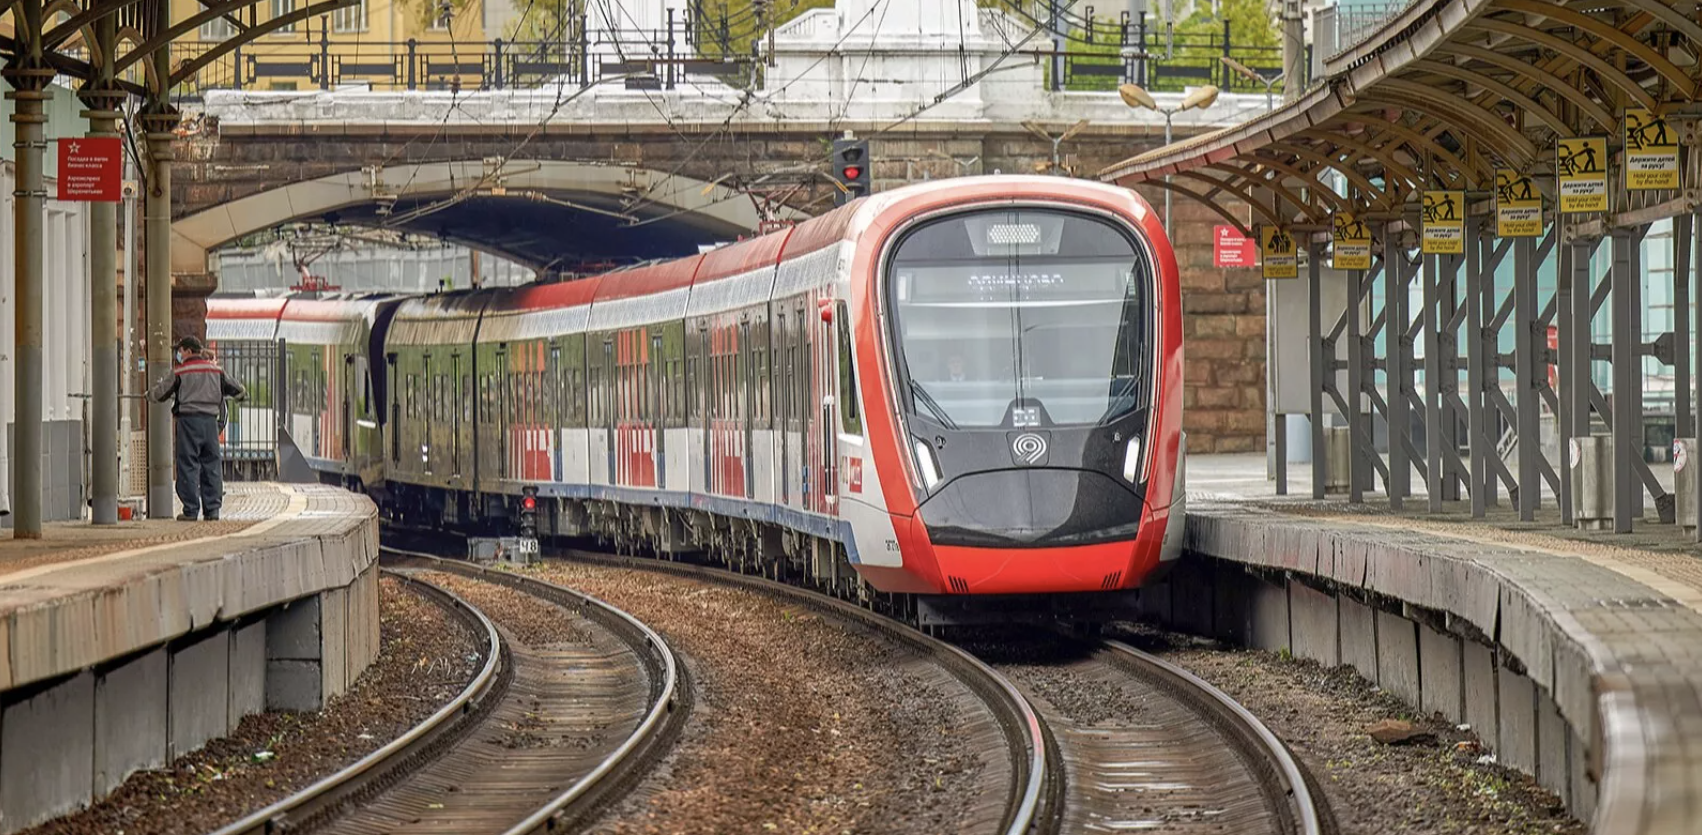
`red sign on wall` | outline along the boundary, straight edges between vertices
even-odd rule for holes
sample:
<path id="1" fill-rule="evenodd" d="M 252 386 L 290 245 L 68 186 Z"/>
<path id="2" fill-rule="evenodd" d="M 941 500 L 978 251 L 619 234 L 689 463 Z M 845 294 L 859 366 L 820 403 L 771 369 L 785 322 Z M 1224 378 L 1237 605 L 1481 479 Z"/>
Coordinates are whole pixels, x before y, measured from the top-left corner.
<path id="1" fill-rule="evenodd" d="M 64 201 L 88 201 L 117 202 L 122 198 L 122 149 L 120 139 L 115 137 L 99 138 L 60 138 L 58 145 L 57 199 Z"/>
<path id="2" fill-rule="evenodd" d="M 1257 249 L 1255 241 L 1244 236 L 1236 227 L 1227 225 L 1216 225 L 1214 229 L 1214 267 L 1257 267 Z"/>

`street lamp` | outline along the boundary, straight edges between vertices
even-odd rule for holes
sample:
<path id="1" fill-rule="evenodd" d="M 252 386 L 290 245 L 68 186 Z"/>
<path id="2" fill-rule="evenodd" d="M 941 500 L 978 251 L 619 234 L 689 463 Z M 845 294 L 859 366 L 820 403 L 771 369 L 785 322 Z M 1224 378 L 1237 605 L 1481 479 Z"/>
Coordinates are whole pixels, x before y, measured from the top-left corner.
<path id="1" fill-rule="evenodd" d="M 1283 79 L 1285 75 L 1280 73 L 1268 78 L 1229 56 L 1220 56 L 1220 60 L 1228 69 L 1253 82 L 1264 86 L 1267 96 L 1267 111 L 1274 109 L 1274 99 L 1273 90 L 1274 84 Z"/>
<path id="2" fill-rule="evenodd" d="M 1061 135 L 1054 137 L 1039 124 L 1032 121 L 1025 121 L 1021 123 L 1024 128 L 1039 138 L 1051 143 L 1052 147 L 1052 161 L 1050 166 L 1052 173 L 1057 174 L 1061 169 L 1061 154 L 1060 147 L 1062 143 L 1072 138 L 1089 124 L 1089 120 L 1083 118 L 1064 131 Z M 1046 164 L 1042 163 L 1035 167 L 1042 168 Z"/>
<path id="3" fill-rule="evenodd" d="M 1125 104 L 1131 108 L 1152 110 L 1162 114 L 1165 120 L 1165 146 L 1172 143 L 1172 117 L 1176 113 L 1192 109 L 1203 109 L 1214 103 L 1219 94 L 1219 89 L 1212 85 L 1198 87 L 1187 93 L 1176 107 L 1168 108 L 1160 107 L 1151 95 L 1142 87 L 1132 84 L 1124 84 L 1119 87 L 1119 94 Z M 1168 238 L 1171 230 L 1171 209 L 1172 197 L 1170 189 L 1166 187 L 1164 198 L 1164 226 Z M 1170 182 L 1170 177 L 1167 173 L 1165 180 L 1167 186 Z"/>

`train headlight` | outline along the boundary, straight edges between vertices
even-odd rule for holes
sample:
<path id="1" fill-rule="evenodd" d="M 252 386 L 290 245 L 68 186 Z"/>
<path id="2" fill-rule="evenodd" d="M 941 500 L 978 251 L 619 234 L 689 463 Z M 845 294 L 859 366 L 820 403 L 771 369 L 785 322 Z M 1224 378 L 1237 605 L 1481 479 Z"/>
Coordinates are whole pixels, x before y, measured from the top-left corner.
<path id="1" fill-rule="evenodd" d="M 1141 453 L 1141 442 L 1139 437 L 1132 437 L 1127 443 L 1122 473 L 1125 480 L 1134 483 L 1139 472 Z"/>
<path id="2" fill-rule="evenodd" d="M 918 466 L 926 488 L 931 491 L 941 480 L 941 474 L 939 466 L 932 449 L 925 441 L 918 439 L 914 444 Z"/>

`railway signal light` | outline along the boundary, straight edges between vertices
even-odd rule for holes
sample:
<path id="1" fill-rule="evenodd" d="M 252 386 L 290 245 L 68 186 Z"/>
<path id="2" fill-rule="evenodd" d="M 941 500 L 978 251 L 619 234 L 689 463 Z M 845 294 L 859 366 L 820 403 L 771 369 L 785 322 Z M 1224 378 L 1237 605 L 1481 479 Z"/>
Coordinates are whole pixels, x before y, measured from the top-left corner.
<path id="1" fill-rule="evenodd" d="M 520 532 L 523 537 L 532 538 L 536 536 L 536 516 L 537 504 L 535 487 L 526 487 L 520 502 Z"/>
<path id="2" fill-rule="evenodd" d="M 835 204 L 842 205 L 870 193 L 869 144 L 867 140 L 840 138 L 832 141 L 831 164 L 832 177 L 837 189 Z"/>

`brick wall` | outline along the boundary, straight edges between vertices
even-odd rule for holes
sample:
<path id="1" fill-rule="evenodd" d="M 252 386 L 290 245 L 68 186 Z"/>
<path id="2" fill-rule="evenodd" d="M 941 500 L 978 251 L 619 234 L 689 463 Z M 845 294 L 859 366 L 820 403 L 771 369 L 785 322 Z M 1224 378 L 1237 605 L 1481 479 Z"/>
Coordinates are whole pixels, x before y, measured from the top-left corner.
<path id="1" fill-rule="evenodd" d="M 1265 394 L 1266 324 L 1263 280 L 1258 269 L 1213 267 L 1213 227 L 1224 222 L 1207 208 L 1180 198 L 1175 202 L 1172 235 L 1178 264 L 1182 302 L 1185 363 L 1183 401 L 1190 453 L 1262 451 L 1265 440 Z"/>

